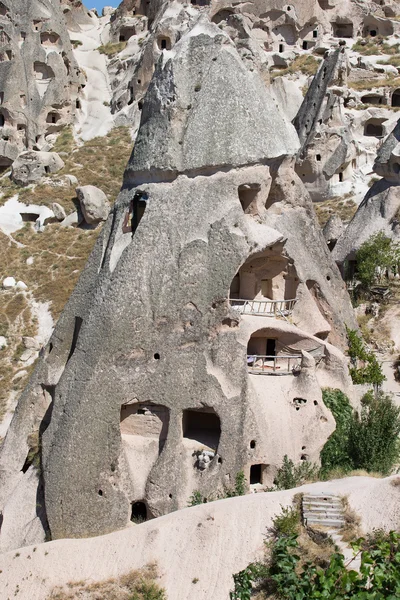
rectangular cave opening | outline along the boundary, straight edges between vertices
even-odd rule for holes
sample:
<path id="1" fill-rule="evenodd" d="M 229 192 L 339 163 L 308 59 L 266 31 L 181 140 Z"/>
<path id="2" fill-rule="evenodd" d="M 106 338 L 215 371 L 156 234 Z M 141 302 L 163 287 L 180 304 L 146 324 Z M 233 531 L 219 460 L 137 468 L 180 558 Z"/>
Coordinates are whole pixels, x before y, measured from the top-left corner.
<path id="1" fill-rule="evenodd" d="M 217 449 L 220 437 L 221 431 L 220 419 L 216 413 L 212 408 L 205 408 L 201 409 L 192 409 L 184 410 L 182 420 L 183 437 L 189 439 L 194 440 L 215 450 Z"/>
<path id="2" fill-rule="evenodd" d="M 264 475 L 266 471 L 267 467 L 267 465 L 263 464 L 253 464 L 250 468 L 250 485 L 263 484 L 264 482 Z"/>

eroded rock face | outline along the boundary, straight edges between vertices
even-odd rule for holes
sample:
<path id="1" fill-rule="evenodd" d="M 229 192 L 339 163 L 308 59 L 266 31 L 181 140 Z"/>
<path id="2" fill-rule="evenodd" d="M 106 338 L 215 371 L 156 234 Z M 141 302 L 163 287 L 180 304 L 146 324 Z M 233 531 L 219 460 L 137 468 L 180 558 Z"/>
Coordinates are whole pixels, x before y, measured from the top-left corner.
<path id="1" fill-rule="evenodd" d="M 31 0 L 27 3 L 23 0 L 4 0 L 0 6 L 0 34 L 1 42 L 0 65 L 0 166 L 9 166 L 20 152 L 29 148 L 41 149 L 45 144 L 45 134 L 57 131 L 63 126 L 72 123 L 75 111 L 75 102 L 83 79 L 73 55 L 71 45 L 60 4 L 49 0 Z"/>
<path id="2" fill-rule="evenodd" d="M 11 178 L 17 185 L 26 186 L 30 184 L 39 182 L 44 177 L 49 174 L 56 173 L 64 167 L 64 163 L 58 154 L 54 152 L 44 152 L 28 151 L 19 155 L 17 159 L 12 166 Z"/>
<path id="3" fill-rule="evenodd" d="M 344 232 L 339 238 L 332 255 L 345 276 L 345 266 L 347 261 L 353 261 L 353 265 L 350 265 L 350 272 L 354 271 L 356 253 L 360 246 L 372 236 L 381 231 L 389 237 L 398 240 L 400 236 L 400 147 L 399 139 L 400 133 L 400 123 L 398 122 L 383 143 L 377 155 L 374 165 L 374 171 L 383 178 L 375 182 L 365 196 L 352 220 Z"/>
<path id="4" fill-rule="evenodd" d="M 120 195 L 75 290 L 19 403 L 1 454 L 1 506 L 12 498 L 28 451 L 28 435 L 40 425 L 42 436 L 42 468 L 48 521 L 53 538 L 95 535 L 128 525 L 130 517 L 161 515 L 185 506 L 195 489 L 205 497 L 219 493 L 242 468 L 255 490 L 271 483 L 285 453 L 295 460 L 318 461 L 321 448 L 334 428 L 334 419 L 322 402 L 321 387 L 329 386 L 351 391 L 346 359 L 337 347 L 345 340 L 343 320 L 355 327 L 348 295 L 316 223 L 309 195 L 294 170 L 294 157 L 300 145 L 293 126 L 286 121 L 256 75 L 247 70 L 229 38 L 214 25 L 203 24 L 182 38 L 158 66 L 145 100 L 140 131 Z"/>

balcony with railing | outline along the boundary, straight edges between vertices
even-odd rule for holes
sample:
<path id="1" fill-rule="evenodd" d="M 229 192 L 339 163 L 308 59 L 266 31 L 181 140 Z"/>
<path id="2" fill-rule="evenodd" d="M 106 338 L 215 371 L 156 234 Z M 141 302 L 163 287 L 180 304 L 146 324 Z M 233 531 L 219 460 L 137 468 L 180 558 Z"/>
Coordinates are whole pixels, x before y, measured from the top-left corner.
<path id="1" fill-rule="evenodd" d="M 286 317 L 291 315 L 298 298 L 287 300 L 255 299 L 253 300 L 241 299 L 230 299 L 230 305 L 241 314 L 246 314 L 260 316 L 275 317 L 282 316 Z"/>
<path id="2" fill-rule="evenodd" d="M 283 355 L 249 355 L 248 353 L 247 358 L 248 371 L 250 374 L 265 375 L 292 375 L 300 372 L 302 356 L 301 354 Z"/>

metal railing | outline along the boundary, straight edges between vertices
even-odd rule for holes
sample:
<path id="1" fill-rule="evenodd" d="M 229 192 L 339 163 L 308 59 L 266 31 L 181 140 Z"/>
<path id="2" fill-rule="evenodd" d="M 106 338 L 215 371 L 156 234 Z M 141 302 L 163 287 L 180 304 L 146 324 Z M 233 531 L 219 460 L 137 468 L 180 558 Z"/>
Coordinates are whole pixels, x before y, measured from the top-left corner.
<path id="1" fill-rule="evenodd" d="M 293 374 L 300 371 L 302 356 L 300 353 L 295 355 L 280 355 L 276 356 L 260 355 L 247 355 L 247 364 L 249 373 L 266 375 L 273 374 Z"/>
<path id="2" fill-rule="evenodd" d="M 242 314 L 250 314 L 254 315 L 275 317 L 278 316 L 287 316 L 291 314 L 297 301 L 297 298 L 293 299 L 287 300 L 257 300 L 235 299 L 230 299 L 230 304 L 234 309 L 239 311 Z"/>

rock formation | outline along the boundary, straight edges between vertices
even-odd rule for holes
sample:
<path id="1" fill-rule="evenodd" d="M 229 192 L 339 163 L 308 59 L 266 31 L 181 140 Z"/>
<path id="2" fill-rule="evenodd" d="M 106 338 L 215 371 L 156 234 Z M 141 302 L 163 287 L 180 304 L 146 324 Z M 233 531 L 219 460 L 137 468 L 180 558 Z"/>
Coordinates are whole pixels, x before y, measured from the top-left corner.
<path id="1" fill-rule="evenodd" d="M 373 184 L 360 205 L 354 217 L 338 241 L 332 255 L 344 274 L 345 263 L 351 261 L 350 273 L 354 273 L 356 253 L 360 246 L 373 235 L 382 231 L 389 237 L 396 239 L 400 238 L 400 144 L 399 140 L 400 132 L 400 120 L 388 136 L 378 152 L 374 166 L 374 171 L 383 178 Z"/>
<path id="2" fill-rule="evenodd" d="M 80 87 L 84 79 L 73 56 L 71 44 L 59 2 L 48 0 L 4 0 L 0 5 L 0 138 L 0 167 L 7 167 L 13 162 L 21 151 L 28 149 L 50 149 L 45 136 L 55 133 L 67 124 L 72 123 Z"/>
<path id="3" fill-rule="evenodd" d="M 293 169 L 300 143 L 294 127 L 284 118 L 256 71 L 248 70 L 228 36 L 204 18 L 160 58 L 143 104 L 140 129 L 120 194 L 87 265 L 20 401 L 2 449 L 0 464 L 0 505 L 3 515 L 0 545 L 4 550 L 40 539 L 48 525 L 53 538 L 96 535 L 127 526 L 130 519 L 154 517 L 186 506 L 194 489 L 211 498 L 231 484 L 241 468 L 254 491 L 270 484 L 285 453 L 295 460 L 319 461 L 319 451 L 335 427 L 333 417 L 322 403 L 321 386 L 330 386 L 351 392 L 346 360 L 339 348 L 345 345 L 344 323 L 356 326 L 344 284 L 318 228 L 309 195 Z M 27 456 L 34 432 L 39 434 L 42 449 L 40 478 Z"/>

